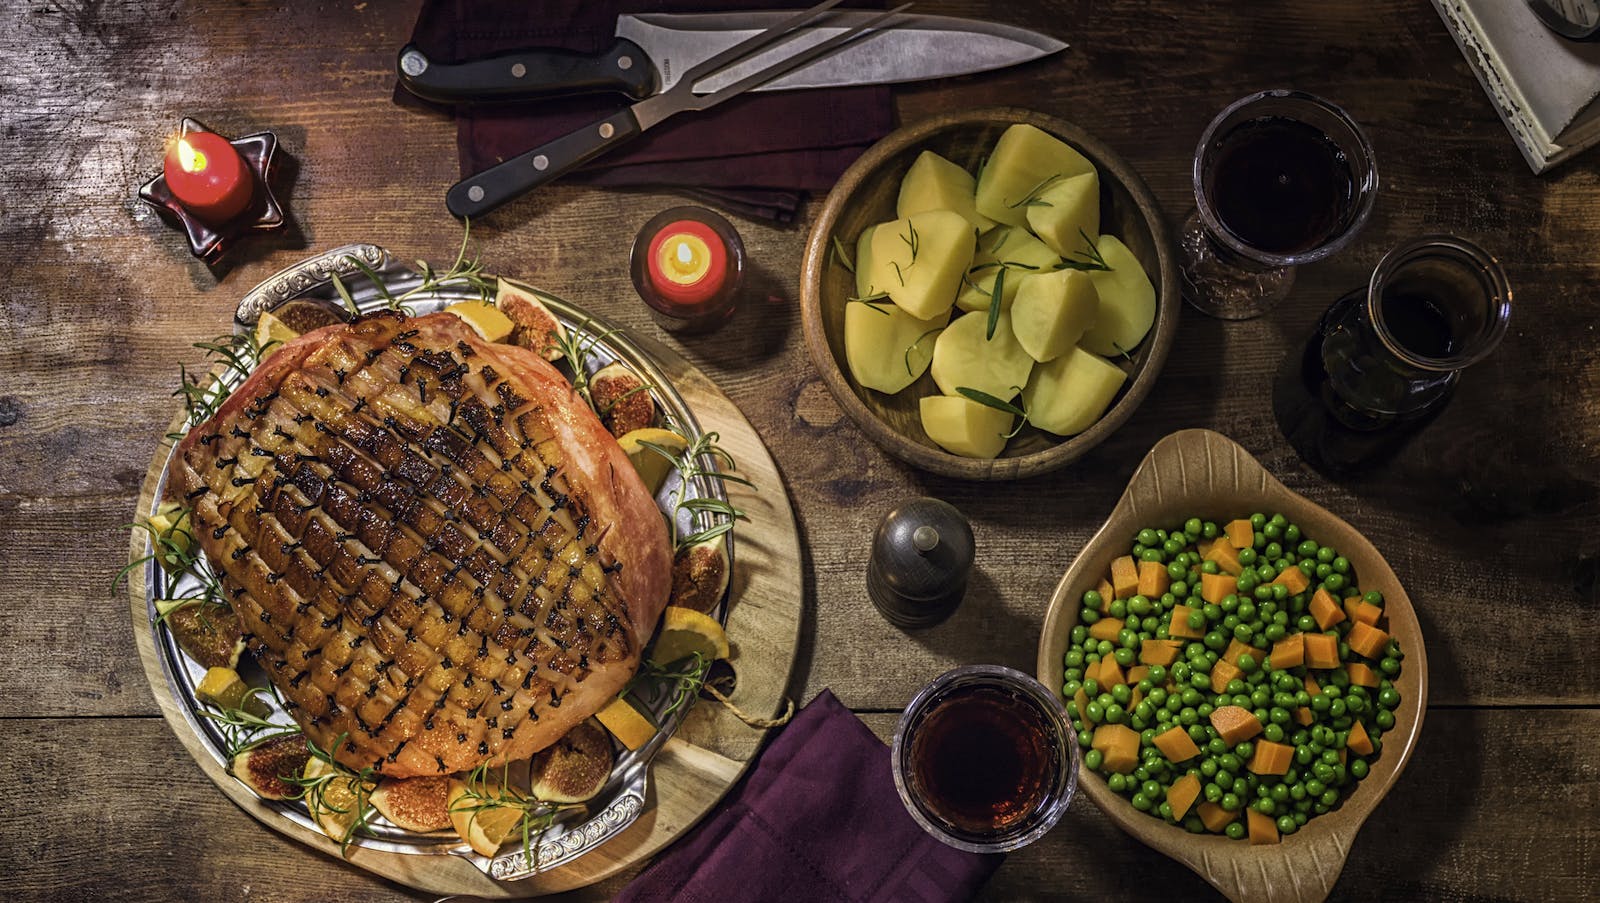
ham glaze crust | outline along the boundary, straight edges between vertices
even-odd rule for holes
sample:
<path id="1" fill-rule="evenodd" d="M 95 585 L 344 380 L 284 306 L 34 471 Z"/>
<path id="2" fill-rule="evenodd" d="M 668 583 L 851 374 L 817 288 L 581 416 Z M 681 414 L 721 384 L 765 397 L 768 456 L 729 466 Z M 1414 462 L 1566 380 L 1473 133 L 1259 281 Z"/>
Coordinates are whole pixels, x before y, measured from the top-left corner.
<path id="1" fill-rule="evenodd" d="M 243 624 L 253 651 L 307 737 L 349 767 L 397 777 L 454 772 L 528 757 L 607 704 L 632 676 L 670 594 L 671 551 L 663 518 L 624 452 L 559 372 L 530 350 L 485 342 L 455 315 L 443 313 L 413 318 L 384 313 L 306 333 L 270 355 L 208 421 L 192 429 L 177 448 L 171 482 L 192 514 L 200 545 Z"/>

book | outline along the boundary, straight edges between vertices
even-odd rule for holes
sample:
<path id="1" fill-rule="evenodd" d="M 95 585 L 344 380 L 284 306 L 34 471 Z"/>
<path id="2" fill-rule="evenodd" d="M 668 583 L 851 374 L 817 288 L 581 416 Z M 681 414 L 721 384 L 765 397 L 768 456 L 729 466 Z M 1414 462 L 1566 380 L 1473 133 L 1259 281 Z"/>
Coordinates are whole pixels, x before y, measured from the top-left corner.
<path id="1" fill-rule="evenodd" d="M 1600 42 L 1578 42 L 1563 38 L 1546 27 L 1523 0 L 1434 0 L 1432 1 L 1534 173 L 1541 173 L 1600 142 Z"/>

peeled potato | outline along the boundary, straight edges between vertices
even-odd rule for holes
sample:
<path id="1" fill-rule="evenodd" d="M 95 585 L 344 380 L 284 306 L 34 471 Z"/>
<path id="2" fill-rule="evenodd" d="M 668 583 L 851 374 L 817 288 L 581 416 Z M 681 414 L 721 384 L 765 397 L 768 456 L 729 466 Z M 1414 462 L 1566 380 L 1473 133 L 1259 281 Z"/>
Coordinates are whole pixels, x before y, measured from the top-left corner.
<path id="1" fill-rule="evenodd" d="M 847 364 L 855 382 L 868 388 L 891 394 L 901 391 L 919 378 L 931 363 L 937 335 L 950 319 L 948 311 L 926 320 L 918 320 L 891 303 L 848 302 L 845 307 L 844 340 Z"/>
<path id="2" fill-rule="evenodd" d="M 960 214 L 947 210 L 932 210 L 882 224 L 874 229 L 871 239 L 869 282 L 876 290 L 887 291 L 892 301 L 913 317 L 927 320 L 947 311 L 953 303 L 962 278 L 971 262 L 976 242 L 972 227 Z"/>
<path id="3" fill-rule="evenodd" d="M 1033 126 L 1019 123 L 1011 126 L 1002 134 L 977 180 L 974 203 L 978 212 L 1001 223 L 1017 226 L 1025 225 L 1029 194 L 1039 190 L 1050 179 L 1057 176 L 1067 177 L 1093 171 L 1093 164 L 1066 143 Z"/>
<path id="4" fill-rule="evenodd" d="M 920 411 L 923 428 L 934 442 L 951 453 L 968 457 L 988 459 L 996 457 L 1003 449 L 1007 441 L 1006 435 L 1012 427 L 1014 415 L 973 401 L 961 396 L 927 396 L 920 399 Z"/>
<path id="5" fill-rule="evenodd" d="M 867 298 L 878 294 L 885 290 L 872 285 L 872 268 L 871 237 L 877 226 L 873 225 L 864 229 L 857 240 L 855 262 L 855 285 L 857 298 Z"/>
<path id="6" fill-rule="evenodd" d="M 1051 269 L 1060 261 L 1060 257 L 1025 229 L 1001 226 L 984 235 L 979 241 L 966 279 L 956 299 L 956 305 L 964 310 L 987 310 L 991 302 L 993 288 L 1001 263 L 1007 266 L 1002 288 L 1002 310 L 1010 309 L 1022 276 Z"/>
<path id="7" fill-rule="evenodd" d="M 1083 271 L 1061 270 L 1021 277 L 1021 284 L 1010 312 L 1013 330 L 1020 345 L 1035 361 L 1046 362 L 1054 359 L 1072 349 L 1095 321 L 1099 304 L 1098 296 L 1092 280 Z"/>
<path id="8" fill-rule="evenodd" d="M 957 395 L 960 387 L 972 388 L 1004 400 L 1012 399 L 1027 382 L 1034 361 L 1016 340 L 1009 316 L 1002 312 L 999 316 L 992 339 L 987 337 L 988 313 L 979 311 L 959 316 L 939 335 L 934 347 L 931 369 L 933 378 L 944 395 Z"/>
<path id="9" fill-rule="evenodd" d="M 1035 367 L 1031 378 L 1023 393 L 1024 407 L 1033 426 L 1058 435 L 1072 435 L 1083 431 L 1095 423 L 1107 408 L 1126 378 L 1126 374 L 1112 363 L 1079 347 L 1075 347 L 1061 356 Z"/>
<path id="10" fill-rule="evenodd" d="M 1084 349 L 1110 357 L 1130 352 L 1140 343 L 1153 325 L 1156 309 L 1155 290 L 1139 261 L 1121 241 L 1110 235 L 1101 235 L 1096 244 L 1099 253 L 1111 270 L 1089 272 L 1100 301 L 1095 324 L 1079 342 Z"/>
<path id="11" fill-rule="evenodd" d="M 902 180 L 898 197 L 896 215 L 903 218 L 929 210 L 943 209 L 958 212 L 979 232 L 986 231 L 996 225 L 993 220 L 977 212 L 975 205 L 975 179 L 964 168 L 931 151 L 923 151 L 909 169 Z"/>
<path id="12" fill-rule="evenodd" d="M 1100 234 L 1099 183 L 1097 172 L 1092 171 L 1061 180 L 1039 193 L 1040 204 L 1026 207 L 1026 218 L 1030 230 L 1053 251 L 1064 257 L 1084 254 L 1087 244 Z"/>

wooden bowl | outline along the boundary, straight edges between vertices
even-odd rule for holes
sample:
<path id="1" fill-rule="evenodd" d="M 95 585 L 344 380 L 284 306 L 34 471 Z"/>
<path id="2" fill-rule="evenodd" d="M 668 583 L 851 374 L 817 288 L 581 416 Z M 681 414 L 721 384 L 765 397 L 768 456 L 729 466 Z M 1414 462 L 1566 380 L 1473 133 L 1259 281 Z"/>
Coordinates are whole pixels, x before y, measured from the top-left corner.
<path id="1" fill-rule="evenodd" d="M 1175 249 L 1166 223 L 1148 186 L 1120 156 L 1076 125 L 1042 113 L 1010 108 L 994 108 L 939 116 L 893 132 L 871 148 L 847 170 L 829 194 L 810 232 L 803 262 L 801 299 L 805 340 L 814 363 L 838 403 L 879 446 L 907 463 L 938 474 L 976 480 L 1006 480 L 1036 475 L 1074 461 L 1124 423 L 1149 392 L 1172 343 L 1182 303 Z M 900 180 L 922 150 L 932 150 L 973 172 L 1007 126 L 1018 123 L 1032 124 L 1072 145 L 1094 163 L 1100 175 L 1102 231 L 1118 236 L 1138 258 L 1157 291 L 1157 315 L 1152 330 L 1128 361 L 1119 362 L 1131 377 L 1105 414 L 1089 430 L 1065 439 L 1028 427 L 1011 440 L 999 459 L 983 460 L 955 456 L 934 444 L 920 425 L 919 398 L 940 391 L 927 372 L 909 388 L 891 396 L 860 386 L 849 373 L 844 350 L 844 307 L 855 291 L 853 276 L 831 254 L 835 235 L 850 250 L 865 227 L 894 219 Z"/>
<path id="2" fill-rule="evenodd" d="M 1196 835 L 1133 808 L 1129 800 L 1109 790 L 1102 776 L 1081 767 L 1079 788 L 1125 832 L 1186 865 L 1234 901 L 1321 901 L 1335 884 L 1357 831 L 1395 782 L 1411 755 L 1420 734 L 1427 693 L 1427 662 L 1422 633 L 1414 610 L 1399 581 L 1378 551 L 1347 523 L 1282 485 L 1242 448 L 1216 432 L 1195 429 L 1176 432 L 1159 441 L 1142 462 L 1110 517 L 1067 570 L 1052 598 L 1039 645 L 1037 675 L 1047 687 L 1063 686 L 1063 658 L 1084 592 L 1095 587 L 1115 557 L 1126 554 L 1135 533 L 1143 527 L 1175 524 L 1192 516 L 1220 521 L 1257 512 L 1280 512 L 1319 542 L 1333 547 L 1350 560 L 1361 587 L 1383 592 L 1389 633 L 1399 640 L 1405 657 L 1396 687 L 1402 695 L 1395 726 L 1383 735 L 1384 746 L 1368 775 L 1335 811 L 1316 817 L 1277 845 L 1254 846 L 1218 835 Z"/>

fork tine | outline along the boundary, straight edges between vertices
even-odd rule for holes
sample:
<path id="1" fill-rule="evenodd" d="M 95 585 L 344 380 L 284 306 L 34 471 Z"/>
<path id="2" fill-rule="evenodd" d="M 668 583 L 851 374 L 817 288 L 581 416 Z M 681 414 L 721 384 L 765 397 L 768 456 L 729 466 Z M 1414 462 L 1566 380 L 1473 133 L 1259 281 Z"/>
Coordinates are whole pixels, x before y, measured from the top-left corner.
<path id="1" fill-rule="evenodd" d="M 864 37 L 869 30 L 874 30 L 879 24 L 912 6 L 913 2 L 906 2 L 897 7 L 885 11 L 846 31 L 773 64 L 748 76 L 707 95 L 696 96 L 694 110 L 704 110 L 812 62 L 830 53 L 842 45 Z M 682 83 L 689 83 L 686 75 Z"/>
<path id="2" fill-rule="evenodd" d="M 822 0 L 824 1 L 758 33 L 691 68 L 680 77 L 679 84 L 686 86 L 691 93 L 695 82 L 765 47 L 798 28 L 810 22 L 843 0 Z"/>

